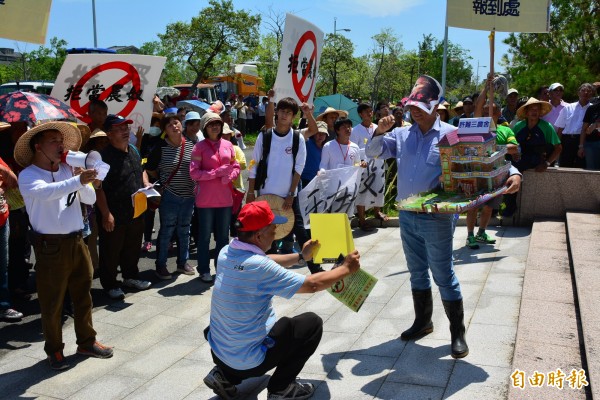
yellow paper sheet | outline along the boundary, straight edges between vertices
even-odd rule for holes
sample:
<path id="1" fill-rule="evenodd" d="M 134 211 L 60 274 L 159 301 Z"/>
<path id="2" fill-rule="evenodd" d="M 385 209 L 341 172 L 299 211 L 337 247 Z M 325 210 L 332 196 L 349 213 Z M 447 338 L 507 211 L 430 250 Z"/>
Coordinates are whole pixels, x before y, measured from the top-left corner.
<path id="1" fill-rule="evenodd" d="M 344 257 L 355 249 L 350 225 L 347 214 L 343 213 L 310 213 L 311 229 L 311 235 L 312 239 L 318 240 L 320 245 L 317 250 L 313 255 L 314 263 L 334 263 L 341 253 Z"/>
<path id="2" fill-rule="evenodd" d="M 136 192 L 136 193 L 132 195 L 132 197 L 134 208 L 134 218 L 135 218 L 139 217 L 142 213 L 146 211 L 147 207 L 147 199 L 146 195 L 142 192 Z"/>

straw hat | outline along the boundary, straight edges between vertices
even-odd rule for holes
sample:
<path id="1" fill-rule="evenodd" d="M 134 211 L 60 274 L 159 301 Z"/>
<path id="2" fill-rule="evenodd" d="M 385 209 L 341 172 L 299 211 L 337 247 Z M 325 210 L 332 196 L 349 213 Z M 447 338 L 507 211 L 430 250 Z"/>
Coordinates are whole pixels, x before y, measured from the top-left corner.
<path id="1" fill-rule="evenodd" d="M 316 121 L 323 121 L 325 117 L 327 114 L 336 113 L 338 114 L 338 118 L 347 118 L 349 113 L 343 110 L 336 110 L 335 108 L 331 107 L 327 107 L 324 112 L 317 116 Z"/>
<path id="2" fill-rule="evenodd" d="M 0 131 L 10 128 L 12 126 L 9 123 L 1 122 L 0 123 Z"/>
<path id="3" fill-rule="evenodd" d="M 276 232 L 274 240 L 279 240 L 283 238 L 289 234 L 292 230 L 294 225 L 295 219 L 294 213 L 292 208 L 284 210 L 283 206 L 285 199 L 279 196 L 272 194 L 265 194 L 267 195 L 262 195 L 256 198 L 256 201 L 267 201 L 272 211 L 275 215 L 279 215 L 283 216 L 287 218 L 287 222 L 277 226 Z"/>
<path id="4" fill-rule="evenodd" d="M 527 119 L 526 112 L 526 108 L 533 104 L 541 104 L 541 110 L 540 117 L 545 115 L 552 111 L 552 105 L 548 102 L 538 100 L 532 96 L 525 104 L 518 109 L 516 114 L 519 119 Z"/>
<path id="5" fill-rule="evenodd" d="M 323 121 L 318 121 L 317 124 L 318 132 L 328 134 L 328 129 L 327 124 Z"/>
<path id="6" fill-rule="evenodd" d="M 62 133 L 63 137 L 63 145 L 65 151 L 71 150 L 75 151 L 79 150 L 82 140 L 82 136 L 76 124 L 65 122 L 48 122 L 36 126 L 28 131 L 19 138 L 15 146 L 14 153 L 15 161 L 24 168 L 29 166 L 34 155 L 34 153 L 30 146 L 30 140 L 38 133 L 49 130 L 56 130 Z"/>
<path id="7" fill-rule="evenodd" d="M 80 147 L 83 148 L 90 140 L 101 137 L 107 137 L 107 134 L 102 130 L 98 128 L 93 131 L 89 137 L 85 138 L 82 133 L 82 142 Z"/>
<path id="8" fill-rule="evenodd" d="M 462 109 L 463 107 L 463 102 L 461 101 L 459 101 L 452 110 L 457 113 L 457 109 Z"/>
<path id="9" fill-rule="evenodd" d="M 229 134 L 230 135 L 234 133 L 234 131 L 230 128 L 229 124 L 225 123 L 224 122 L 222 133 L 225 135 Z"/>

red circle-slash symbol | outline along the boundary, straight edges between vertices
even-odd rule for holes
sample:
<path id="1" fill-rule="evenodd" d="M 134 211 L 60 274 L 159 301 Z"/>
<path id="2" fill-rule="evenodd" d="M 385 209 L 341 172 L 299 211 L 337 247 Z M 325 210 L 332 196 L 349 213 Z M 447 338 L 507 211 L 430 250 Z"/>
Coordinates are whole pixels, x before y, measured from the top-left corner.
<path id="1" fill-rule="evenodd" d="M 307 79 L 308 71 L 303 74 L 300 68 L 296 73 L 292 72 L 292 82 L 295 93 L 302 102 L 306 102 L 311 94 L 316 79 L 316 75 L 313 72 L 311 84 L 309 89 L 305 94 L 302 90 L 306 79 Z M 315 34 L 311 31 L 306 31 L 300 38 L 294 50 L 294 56 L 299 59 L 300 51 L 304 46 L 305 43 L 309 41 L 313 43 L 313 50 L 308 62 L 314 68 L 317 62 L 317 43 Z M 300 78 L 297 76 L 300 75 Z"/>
<path id="2" fill-rule="evenodd" d="M 97 98 L 103 101 L 112 93 L 113 86 L 118 85 L 122 87 L 131 82 L 133 89 L 140 94 L 141 86 L 141 82 L 139 74 L 135 67 L 128 63 L 120 61 L 113 61 L 97 66 L 89 71 L 79 80 L 75 86 L 83 88 L 86 83 L 95 76 L 109 69 L 122 70 L 126 75 L 105 89 Z M 92 119 L 88 116 L 89 102 L 81 105 L 81 100 L 70 99 L 70 106 L 76 111 L 83 116 L 82 120 L 89 124 Z M 124 107 L 118 114 L 124 117 L 128 116 L 137 104 L 139 98 L 136 97 L 123 103 Z"/>

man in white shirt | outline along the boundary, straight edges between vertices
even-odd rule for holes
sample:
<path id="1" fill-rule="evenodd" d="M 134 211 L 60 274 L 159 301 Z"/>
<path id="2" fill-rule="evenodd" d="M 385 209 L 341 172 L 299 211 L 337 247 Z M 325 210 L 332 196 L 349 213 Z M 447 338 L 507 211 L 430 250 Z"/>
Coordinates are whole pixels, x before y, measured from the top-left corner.
<path id="1" fill-rule="evenodd" d="M 83 240 L 82 231 L 84 227 L 80 203 L 93 204 L 96 200 L 94 188 L 89 184 L 95 181 L 97 171 L 90 169 L 72 171 L 71 167 L 61 162 L 64 151 L 78 150 L 81 143 L 81 134 L 75 125 L 65 122 L 52 122 L 37 126 L 26 133 L 17 141 L 14 154 L 16 161 L 25 168 L 19 175 L 19 189 L 23 195 L 33 230 L 33 243 L 36 259 L 36 280 L 45 344 L 44 348 L 52 369 L 61 370 L 69 367 L 63 354 L 61 311 L 65 294 L 69 292 L 74 304 L 74 320 L 79 354 L 101 358 L 113 357 L 113 349 L 96 342 L 96 333 L 92 325 L 92 309 L 91 286 L 93 270 L 88 248 Z"/>
<path id="2" fill-rule="evenodd" d="M 360 230 L 369 231 L 373 229 L 366 224 L 365 216 L 365 212 L 372 207 L 374 207 L 375 218 L 384 221 L 388 221 L 388 216 L 381 212 L 384 202 L 385 182 L 385 163 L 383 159 L 368 159 L 363 150 L 377 128 L 376 124 L 372 123 L 373 110 L 369 104 L 363 103 L 357 107 L 357 111 L 362 120 L 361 123 L 354 127 L 350 138 L 351 142 L 356 143 L 361 150 L 361 158 L 368 163 L 366 168 L 362 171 L 361 184 L 356 201 L 356 205 Z M 393 114 L 396 119 L 396 127 L 404 126 L 402 107 L 397 107 Z"/>
<path id="3" fill-rule="evenodd" d="M 312 107 L 305 103 L 302 104 L 302 111 L 307 118 L 308 128 L 301 131 L 295 131 L 292 126 L 293 118 L 297 114 L 299 107 L 294 99 L 288 97 L 278 100 L 275 126 L 272 128 L 272 120 L 269 116 L 274 114 L 274 103 L 269 101 L 266 113 L 266 132 L 260 133 L 256 141 L 253 153 L 253 159 L 250 163 L 248 181 L 247 203 L 255 200 L 255 190 L 260 194 L 274 194 L 285 199 L 284 204 L 285 209 L 293 208 L 295 220 L 292 232 L 282 241 L 293 242 L 293 234 L 301 246 L 309 240 L 304 225 L 297 197 L 297 191 L 306 158 L 306 148 L 305 139 L 315 134 L 319 130 L 312 114 Z M 263 142 L 266 137 L 270 137 L 270 145 L 267 158 L 262 164 L 267 166 L 263 173 L 259 170 L 263 154 Z M 297 149 L 294 155 L 294 135 L 300 135 L 296 142 Z M 271 89 L 268 94 L 270 99 L 276 94 Z M 259 178 L 257 183 L 257 173 Z"/>
<path id="4" fill-rule="evenodd" d="M 548 88 L 549 92 L 550 102 L 552 106 L 552 110 L 541 118 L 542 119 L 552 124 L 556 131 L 557 129 L 555 124 L 562 109 L 568 104 L 562 100 L 564 92 L 564 88 L 562 84 L 555 82 Z"/>
<path id="5" fill-rule="evenodd" d="M 568 104 L 561 111 L 555 124 L 557 128 L 557 133 L 563 146 L 563 149 L 560 155 L 559 163 L 561 167 L 576 168 L 583 168 L 584 164 L 583 159 L 578 157 L 578 153 L 580 141 L 580 135 L 583 123 L 583 118 L 587 109 L 590 105 L 590 100 L 594 92 L 594 87 L 588 83 L 583 83 L 578 90 L 579 101 Z"/>

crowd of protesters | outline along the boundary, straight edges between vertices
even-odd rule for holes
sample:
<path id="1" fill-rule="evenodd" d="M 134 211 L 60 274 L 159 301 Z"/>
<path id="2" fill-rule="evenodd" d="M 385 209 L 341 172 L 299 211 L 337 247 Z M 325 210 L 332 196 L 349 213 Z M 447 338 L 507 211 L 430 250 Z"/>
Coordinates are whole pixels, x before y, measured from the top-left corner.
<path id="1" fill-rule="evenodd" d="M 491 116 L 495 123 L 497 144 L 507 145 L 507 158 L 513 163 L 515 176 L 529 169 L 543 173 L 548 167 L 600 169 L 600 83 L 580 85 L 575 103 L 563 102 L 564 87 L 559 83 L 542 86 L 533 97 L 520 96 L 517 88 L 508 89 L 503 107 L 488 96 L 495 79 L 490 77 L 479 92 L 466 95 L 453 107 L 439 96 L 427 107 L 413 94 L 396 103 L 357 104 L 360 124 L 348 119 L 348 112 L 329 107 L 315 117 L 313 106 L 284 97 L 275 105 L 273 89 L 265 97 L 214 103 L 202 113 L 183 108 L 163 113 L 156 98 L 150 130 L 131 132 L 131 120 L 109 113 L 104 101 L 90 101 L 88 126 L 59 122 L 49 122 L 30 128 L 26 122 L 0 123 L 0 302 L 0 318 L 9 321 L 20 320 L 24 315 L 12 307 L 11 298 L 29 299 L 34 290 L 28 286 L 32 247 L 35 252 L 36 284 L 48 357 L 52 369 L 63 369 L 68 366 L 64 358 L 60 318 L 62 306 L 74 307 L 78 354 L 103 358 L 112 357 L 112 349 L 96 342 L 91 315 L 91 282 L 96 275 L 110 299 L 124 299 L 123 287 L 146 291 L 153 284 L 140 278 L 138 264 L 140 256 L 156 246 L 156 278 L 162 280 L 172 280 L 173 266 L 168 266 L 168 252 L 177 248 L 175 272 L 198 276 L 203 283 L 214 283 L 220 252 L 232 251 L 228 241 L 241 233 L 239 247 L 247 250 L 249 242 L 270 254 L 293 254 L 294 242 L 298 243 L 297 259 L 280 264 L 307 265 L 312 275 L 324 272 L 321 266 L 312 262 L 310 232 L 304 228 L 297 193 L 321 171 L 347 166 L 374 167 L 383 172 L 375 177 L 385 188 L 385 158 L 398 158 L 398 196 L 408 192 L 408 170 L 402 172 L 400 156 L 409 159 L 394 143 L 409 143 L 413 132 L 444 134 L 453 130 L 462 118 Z M 266 243 L 240 222 L 257 218 L 241 204 L 255 203 L 258 196 L 273 195 L 283 198 L 283 207 L 296 217 L 291 232 L 279 240 Z M 450 274 L 444 305 L 451 323 L 453 358 L 468 355 L 462 319 L 462 298 L 452 268 L 450 251 L 449 265 L 440 265 L 441 274 Z M 416 315 L 415 324 L 401 335 L 407 340 L 431 332 L 431 282 L 412 281 Z M 98 151 L 110 169 L 103 181 L 98 180 L 96 170 L 68 167 L 61 156 L 67 150 Z M 479 232 L 473 232 L 478 210 L 471 211 L 467 218 L 468 248 L 496 242 L 485 231 L 494 210 L 502 207 L 499 201 L 482 207 Z M 364 231 L 374 230 L 366 221 L 366 212 L 372 207 L 375 218 L 385 221 L 383 191 L 370 203 L 358 196 L 356 204 L 359 228 Z M 135 216 L 131 195 L 143 187 L 154 187 L 162 193 L 159 205 L 149 202 L 147 211 Z M 225 379 L 224 367 L 216 357 L 217 366 L 204 381 L 220 394 L 233 390 Z M 419 221 L 422 227 L 429 226 L 447 242 L 456 226 L 450 217 L 439 230 L 439 221 Z M 260 129 L 250 163 L 245 161 L 243 135 Z M 412 244 L 421 233 L 410 231 L 408 218 L 426 218 L 418 215 L 405 215 L 402 242 Z M 501 214 L 510 217 L 516 209 L 515 193 L 505 196 Z M 272 387 L 274 393 L 288 390 L 289 378 Z M 356 253 L 344 273 L 358 269 L 358 257 Z M 161 224 L 153 242 L 153 229 L 156 210 Z M 196 245 L 196 268 L 190 258 L 191 245 Z M 298 112 L 302 110 L 301 129 L 293 125 Z M 297 383 L 292 389 L 307 392 L 314 389 Z M 240 172 L 248 167 L 247 191 Z M 271 216 L 262 205 L 252 213 Z M 512 180 L 510 192 L 517 192 L 520 181 Z M 295 289 L 309 290 L 296 277 Z M 248 376 L 229 372 L 235 382 Z M 426 85 L 438 84 L 433 78 L 422 77 Z M 211 235 L 217 244 L 213 254 L 210 248 Z M 316 281 L 321 291 L 329 281 Z M 310 316 L 313 324 L 319 324 L 319 317 Z M 65 265 L 57 274 L 55 264 Z M 256 233 L 267 226 L 262 221 Z M 368 174 L 363 173 L 362 186 Z"/>

